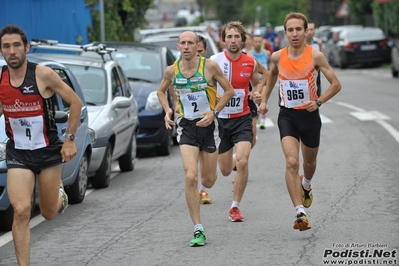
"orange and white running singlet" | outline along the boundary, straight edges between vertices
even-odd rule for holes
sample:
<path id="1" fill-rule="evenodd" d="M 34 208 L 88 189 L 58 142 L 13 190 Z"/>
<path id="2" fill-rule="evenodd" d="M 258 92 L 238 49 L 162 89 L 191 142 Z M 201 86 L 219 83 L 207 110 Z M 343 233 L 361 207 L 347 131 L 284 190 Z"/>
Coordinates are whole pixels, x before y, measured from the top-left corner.
<path id="1" fill-rule="evenodd" d="M 252 75 L 255 70 L 255 60 L 251 57 L 242 53 L 241 54 L 239 59 L 234 61 L 228 56 L 226 51 L 211 56 L 211 59 L 217 63 L 221 68 L 223 73 L 229 81 L 234 89 L 234 95 L 225 107 L 221 110 L 219 114 L 219 118 L 235 118 L 243 116 L 250 113 L 250 109 L 248 105 L 249 84 L 251 80 Z M 217 93 L 223 96 L 224 91 L 218 83 L 217 88 Z"/>
<path id="2" fill-rule="evenodd" d="M 306 109 L 303 102 L 310 100 L 318 100 L 316 82 L 318 72 L 313 65 L 312 52 L 313 47 L 309 45 L 306 45 L 303 55 L 299 59 L 293 60 L 288 57 L 288 47 L 282 49 L 280 53 L 279 70 L 278 79 L 279 77 L 279 93 L 280 101 L 279 105 L 287 108 L 302 109 Z"/>

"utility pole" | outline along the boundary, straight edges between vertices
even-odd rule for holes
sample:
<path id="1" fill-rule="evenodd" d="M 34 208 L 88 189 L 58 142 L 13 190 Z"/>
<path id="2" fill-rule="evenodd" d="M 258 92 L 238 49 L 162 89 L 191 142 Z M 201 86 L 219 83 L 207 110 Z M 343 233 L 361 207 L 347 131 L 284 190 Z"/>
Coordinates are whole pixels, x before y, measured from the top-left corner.
<path id="1" fill-rule="evenodd" d="M 101 37 L 101 42 L 105 42 L 105 29 L 104 12 L 104 0 L 100 0 L 99 4 L 100 6 L 100 21 Z"/>

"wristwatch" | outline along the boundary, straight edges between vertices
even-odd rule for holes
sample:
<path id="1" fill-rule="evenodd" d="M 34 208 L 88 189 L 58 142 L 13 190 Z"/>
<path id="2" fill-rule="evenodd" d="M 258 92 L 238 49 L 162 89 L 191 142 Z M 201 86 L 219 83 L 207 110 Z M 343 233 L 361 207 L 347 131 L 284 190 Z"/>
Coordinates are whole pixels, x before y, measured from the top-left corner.
<path id="1" fill-rule="evenodd" d="M 218 117 L 219 113 L 219 111 L 215 110 L 213 110 L 214 115 L 217 117 Z"/>
<path id="2" fill-rule="evenodd" d="M 315 101 L 318 107 L 320 107 L 322 104 L 322 102 L 318 100 Z"/>
<path id="3" fill-rule="evenodd" d="M 68 139 L 72 141 L 74 141 L 76 137 L 75 136 L 74 134 L 67 134 L 65 135 L 66 139 Z"/>

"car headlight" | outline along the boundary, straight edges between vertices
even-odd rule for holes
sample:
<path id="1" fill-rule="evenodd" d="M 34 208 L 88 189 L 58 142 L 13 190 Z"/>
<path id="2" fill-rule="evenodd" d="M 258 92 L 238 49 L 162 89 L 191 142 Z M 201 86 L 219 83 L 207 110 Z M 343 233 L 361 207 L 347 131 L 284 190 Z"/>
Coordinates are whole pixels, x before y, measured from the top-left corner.
<path id="1" fill-rule="evenodd" d="M 90 128 L 89 129 L 89 135 L 92 143 L 93 142 L 96 140 L 96 135 L 94 130 Z"/>
<path id="2" fill-rule="evenodd" d="M 6 160 L 6 143 L 0 143 L 0 161 Z"/>
<path id="3" fill-rule="evenodd" d="M 153 110 L 162 108 L 162 107 L 158 99 L 157 95 L 157 91 L 154 91 L 150 93 L 147 99 L 145 107 L 145 110 Z"/>

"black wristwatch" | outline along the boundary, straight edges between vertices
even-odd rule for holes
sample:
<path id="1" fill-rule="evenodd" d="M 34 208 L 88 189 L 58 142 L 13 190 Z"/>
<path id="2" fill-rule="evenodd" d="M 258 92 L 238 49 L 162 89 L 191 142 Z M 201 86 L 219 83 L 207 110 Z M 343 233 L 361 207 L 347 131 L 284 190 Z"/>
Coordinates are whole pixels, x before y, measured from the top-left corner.
<path id="1" fill-rule="evenodd" d="M 74 141 L 76 137 L 75 136 L 74 134 L 67 134 L 66 133 L 65 138 L 70 140 L 73 141 Z"/>
<path id="2" fill-rule="evenodd" d="M 218 117 L 219 113 L 219 111 L 215 110 L 213 110 L 214 115 L 217 117 Z"/>
<path id="3" fill-rule="evenodd" d="M 315 101 L 318 107 L 320 107 L 322 104 L 322 102 L 318 100 Z"/>

